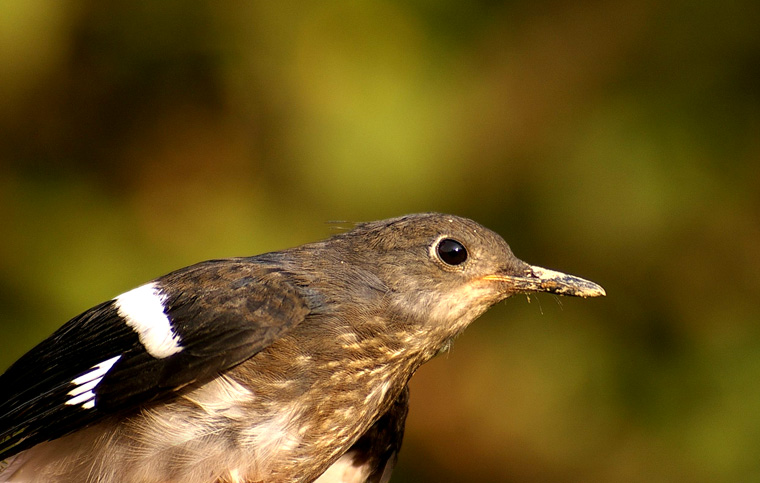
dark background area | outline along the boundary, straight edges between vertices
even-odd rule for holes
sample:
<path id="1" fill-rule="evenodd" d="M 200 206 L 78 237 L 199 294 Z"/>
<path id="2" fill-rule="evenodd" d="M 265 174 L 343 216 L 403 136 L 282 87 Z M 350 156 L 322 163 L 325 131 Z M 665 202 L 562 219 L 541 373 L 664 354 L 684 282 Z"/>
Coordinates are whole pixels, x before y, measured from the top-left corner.
<path id="1" fill-rule="evenodd" d="M 335 231 L 329 220 L 362 221 L 427 210 L 467 215 L 502 234 L 518 256 L 528 262 L 588 277 L 608 289 L 606 299 L 580 300 L 547 296 L 517 297 L 495 307 L 457 340 L 450 354 L 430 362 L 415 376 L 405 445 L 394 481 L 561 482 L 760 481 L 760 4 L 753 1 L 508 2 L 396 1 L 360 2 L 35 2 L 3 2 L 0 12 L 0 366 L 4 368 L 73 315 L 156 276 L 203 259 L 256 254 L 324 238 Z"/>

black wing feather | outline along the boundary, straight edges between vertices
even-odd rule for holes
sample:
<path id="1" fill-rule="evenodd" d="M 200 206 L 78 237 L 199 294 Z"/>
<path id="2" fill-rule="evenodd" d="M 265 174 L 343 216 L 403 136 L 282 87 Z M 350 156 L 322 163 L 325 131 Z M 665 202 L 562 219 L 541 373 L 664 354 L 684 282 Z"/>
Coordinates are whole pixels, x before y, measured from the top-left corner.
<path id="1" fill-rule="evenodd" d="M 3 395 L 0 401 L 0 461 L 44 441 L 54 439 L 99 421 L 106 417 L 132 410 L 145 403 L 170 397 L 187 385 L 205 382 L 256 354 L 304 319 L 309 310 L 300 289 L 288 281 L 287 275 L 271 265 L 258 263 L 253 259 L 232 259 L 205 262 L 174 272 L 155 281 L 167 297 L 164 306 L 173 328 L 180 337 L 183 350 L 164 358 L 155 358 L 146 351 L 138 336 L 120 316 L 113 300 L 101 304 L 74 318 L 12 365 L 0 378 Z M 89 371 L 96 365 L 117 356 L 121 356 L 94 389 L 96 404 L 91 408 L 65 404 L 74 385 L 71 381 Z"/>

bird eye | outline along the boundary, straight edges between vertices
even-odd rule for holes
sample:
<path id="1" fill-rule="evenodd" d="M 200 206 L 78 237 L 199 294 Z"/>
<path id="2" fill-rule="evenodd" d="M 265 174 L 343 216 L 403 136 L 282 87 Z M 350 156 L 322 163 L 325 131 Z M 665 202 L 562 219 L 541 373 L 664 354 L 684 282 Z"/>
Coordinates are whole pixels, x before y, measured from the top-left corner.
<path id="1" fill-rule="evenodd" d="M 445 238 L 438 243 L 436 250 L 438 257 L 446 264 L 454 266 L 462 264 L 467 260 L 468 256 L 466 248 L 459 242 L 453 239 Z"/>

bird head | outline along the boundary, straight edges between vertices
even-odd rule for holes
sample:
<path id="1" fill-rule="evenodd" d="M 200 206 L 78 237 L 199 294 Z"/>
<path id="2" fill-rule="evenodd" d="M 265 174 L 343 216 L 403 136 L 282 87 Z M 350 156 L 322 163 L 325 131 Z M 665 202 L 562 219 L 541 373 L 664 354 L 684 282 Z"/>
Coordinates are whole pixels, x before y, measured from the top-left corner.
<path id="1" fill-rule="evenodd" d="M 362 254 L 353 258 L 360 261 L 390 290 L 387 299 L 402 320 L 412 320 L 437 340 L 448 341 L 494 304 L 515 294 L 541 292 L 580 297 L 593 297 L 606 295 L 603 287 L 582 278 L 528 264 L 515 257 L 509 246 L 501 236 L 471 220 L 455 216 L 435 213 L 423 213 L 359 225 L 355 230 L 346 234 L 352 239 L 348 246 Z"/>

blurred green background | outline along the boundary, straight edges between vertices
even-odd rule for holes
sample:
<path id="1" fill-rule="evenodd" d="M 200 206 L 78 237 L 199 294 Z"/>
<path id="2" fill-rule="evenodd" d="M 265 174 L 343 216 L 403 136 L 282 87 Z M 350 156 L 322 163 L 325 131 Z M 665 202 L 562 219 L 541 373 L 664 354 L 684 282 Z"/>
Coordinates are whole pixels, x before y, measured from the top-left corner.
<path id="1" fill-rule="evenodd" d="M 753 1 L 506 2 L 398 1 L 358 2 L 118 2 L 26 0 L 0 2 L 0 367 L 4 368 L 66 320 L 89 307 L 170 270 L 205 259 L 273 251 L 331 235 L 329 220 L 361 221 L 431 210 L 466 215 L 501 233 L 524 261 L 588 277 L 608 289 L 607 299 L 584 300 L 518 296 L 494 308 L 459 338 L 450 354 L 430 362 L 414 377 L 406 440 L 394 481 L 565 482 L 760 481 L 760 5 Z"/>

